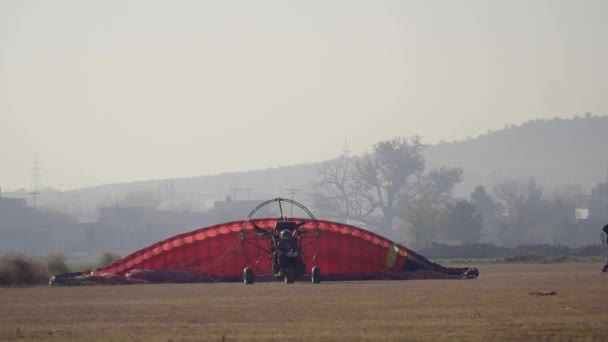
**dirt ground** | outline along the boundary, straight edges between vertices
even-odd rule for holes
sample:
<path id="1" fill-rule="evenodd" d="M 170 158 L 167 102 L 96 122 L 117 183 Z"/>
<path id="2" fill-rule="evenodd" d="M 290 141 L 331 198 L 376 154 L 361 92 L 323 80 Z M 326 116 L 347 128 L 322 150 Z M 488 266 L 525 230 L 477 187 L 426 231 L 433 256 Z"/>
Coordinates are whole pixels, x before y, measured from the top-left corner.
<path id="1" fill-rule="evenodd" d="M 571 264 L 537 264 L 481 265 L 479 280 L 446 280 L 329 282 L 316 285 L 305 283 L 286 285 L 282 283 L 258 283 L 248 287 L 240 283 L 64 287 L 0 288 L 0 340 L 111 340 L 118 341 L 147 340 L 158 341 L 203 340 L 216 341 L 267 340 L 349 340 L 451 340 L 608 340 L 608 274 L 600 272 L 601 263 L 575 263 Z M 556 295 L 530 295 L 532 291 L 547 292 L 556 291 Z"/>

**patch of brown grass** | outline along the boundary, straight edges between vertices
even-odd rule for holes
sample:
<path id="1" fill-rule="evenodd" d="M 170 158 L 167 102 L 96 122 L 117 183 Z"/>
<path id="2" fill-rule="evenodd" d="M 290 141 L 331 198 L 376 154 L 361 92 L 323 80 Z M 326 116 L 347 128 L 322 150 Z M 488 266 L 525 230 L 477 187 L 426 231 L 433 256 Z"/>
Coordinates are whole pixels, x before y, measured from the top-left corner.
<path id="1" fill-rule="evenodd" d="M 31 340 L 151 340 L 155 341 L 198 340 L 220 341 L 267 340 L 448 340 L 519 340 L 570 339 L 603 340 L 608 336 L 608 276 L 600 272 L 601 264 L 538 264 L 488 265 L 480 268 L 481 276 L 476 280 L 441 280 L 342 282 L 310 284 L 257 283 L 250 287 L 239 283 L 214 284 L 137 285 L 127 286 L 0 288 L 0 340 L 22 339 Z M 529 296 L 530 291 L 556 290 L 558 296 Z"/>

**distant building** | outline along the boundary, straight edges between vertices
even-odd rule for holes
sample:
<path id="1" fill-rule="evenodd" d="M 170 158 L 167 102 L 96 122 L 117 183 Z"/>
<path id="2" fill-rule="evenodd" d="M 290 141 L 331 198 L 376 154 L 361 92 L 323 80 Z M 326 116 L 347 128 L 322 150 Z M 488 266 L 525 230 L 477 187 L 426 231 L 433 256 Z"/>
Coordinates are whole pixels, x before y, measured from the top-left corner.
<path id="1" fill-rule="evenodd" d="M 7 210 L 22 209 L 27 207 L 27 199 L 23 198 L 7 198 L 2 196 L 1 187 L 0 189 L 0 210 L 5 211 L 3 210 Z"/>
<path id="2" fill-rule="evenodd" d="M 121 227 L 128 230 L 144 230 L 148 224 L 156 221 L 156 209 L 147 207 L 104 207 L 100 209 L 99 222 L 107 225 Z"/>
<path id="3" fill-rule="evenodd" d="M 55 252 L 66 251 L 81 252 L 84 239 L 84 233 L 77 223 L 68 217 L 52 210 L 42 210 L 27 206 L 27 200 L 23 198 L 12 198 L 0 197 L 0 253 L 27 253 L 39 256 Z"/>

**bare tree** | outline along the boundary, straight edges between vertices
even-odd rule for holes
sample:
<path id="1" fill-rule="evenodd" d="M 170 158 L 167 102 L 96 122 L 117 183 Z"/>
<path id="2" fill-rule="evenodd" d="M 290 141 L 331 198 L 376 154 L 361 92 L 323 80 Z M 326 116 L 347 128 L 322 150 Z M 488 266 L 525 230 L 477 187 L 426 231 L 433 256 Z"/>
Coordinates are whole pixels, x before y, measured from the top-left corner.
<path id="1" fill-rule="evenodd" d="M 387 232 L 392 230 L 393 222 L 398 210 L 398 200 L 402 197 L 409 197 L 413 191 L 425 167 L 425 162 L 422 153 L 424 147 L 419 136 L 408 138 L 395 138 L 379 142 L 373 148 L 373 152 L 365 154 L 355 162 L 354 180 L 357 188 L 361 194 L 361 198 L 369 203 L 368 208 L 379 208 L 383 215 L 383 227 Z"/>
<path id="2" fill-rule="evenodd" d="M 527 184 L 525 183 L 512 180 L 500 183 L 494 187 L 494 192 L 496 197 L 501 203 L 505 209 L 501 231 L 502 242 L 508 245 L 517 245 L 523 243 L 541 239 L 546 230 L 545 227 L 548 221 L 547 215 L 549 204 L 544 198 L 542 190 L 532 178 Z"/>
<path id="3" fill-rule="evenodd" d="M 319 212 L 323 215 L 330 216 L 340 221 L 348 222 L 352 220 L 358 220 L 362 221 L 374 211 L 375 207 L 370 204 L 370 202 L 363 199 L 364 194 L 360 191 L 353 175 L 356 157 L 351 157 L 343 155 L 338 158 L 326 162 L 322 164 L 319 170 L 320 181 L 315 184 L 316 194 L 315 202 Z"/>
<path id="4" fill-rule="evenodd" d="M 440 211 L 452 197 L 452 192 L 455 185 L 462 180 L 462 168 L 443 168 L 431 170 L 428 174 L 424 174 L 425 162 L 422 152 L 425 147 L 418 136 L 408 138 L 396 138 L 382 141 L 374 145 L 372 151 L 360 157 L 350 157 L 344 156 L 325 163 L 319 171 L 320 180 L 316 185 L 317 193 L 314 203 L 344 220 L 356 220 L 373 225 L 379 225 L 384 232 L 392 231 L 395 218 L 399 217 L 406 221 L 413 232 L 420 241 L 425 241 L 432 237 L 439 226 Z M 375 221 L 371 214 L 381 212 L 381 222 Z"/>
<path id="5" fill-rule="evenodd" d="M 504 205 L 506 216 L 515 215 L 518 207 L 527 197 L 527 190 L 524 184 L 520 182 L 513 180 L 509 180 L 500 183 L 494 186 L 493 191 L 496 198 Z"/>
<path id="6" fill-rule="evenodd" d="M 335 215 L 347 220 L 356 220 L 367 223 L 373 223 L 369 216 L 378 209 L 382 214 L 382 228 L 388 231 L 392 230 L 392 225 L 398 209 L 398 199 L 413 191 L 414 187 L 424 169 L 424 158 L 421 153 L 424 147 L 419 136 L 415 136 L 411 138 L 396 138 L 382 141 L 374 145 L 371 153 L 367 153 L 360 157 L 351 157 L 343 156 L 326 163 L 320 169 L 320 181 L 316 184 L 317 194 L 317 203 L 321 203 L 332 211 Z"/>

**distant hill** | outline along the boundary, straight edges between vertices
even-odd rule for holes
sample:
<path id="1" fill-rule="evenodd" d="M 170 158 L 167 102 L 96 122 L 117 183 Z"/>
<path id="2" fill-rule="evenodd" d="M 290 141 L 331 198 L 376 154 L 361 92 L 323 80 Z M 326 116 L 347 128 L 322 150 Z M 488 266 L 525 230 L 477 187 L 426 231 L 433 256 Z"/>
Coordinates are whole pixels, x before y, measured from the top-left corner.
<path id="1" fill-rule="evenodd" d="M 548 186 L 579 185 L 586 190 L 600 182 L 605 181 L 608 164 L 608 117 L 587 115 L 568 119 L 535 120 L 518 125 L 509 126 L 501 130 L 487 133 L 476 138 L 457 142 L 439 144 L 428 149 L 426 154 L 428 166 L 459 166 L 465 170 L 465 181 L 461 188 L 471 189 L 477 184 L 491 185 L 506 179 L 519 179 L 524 180 L 533 177 L 539 184 Z"/>
<path id="2" fill-rule="evenodd" d="M 160 208 L 184 211 L 205 211 L 213 206 L 213 201 L 224 200 L 229 196 L 241 200 L 253 199 L 251 200 L 275 198 L 279 196 L 288 198 L 292 196 L 288 189 L 295 189 L 295 199 L 306 202 L 311 191 L 311 185 L 317 174 L 318 164 L 301 164 L 296 165 L 244 172 L 229 173 L 185 178 L 150 180 L 103 185 L 62 192 L 50 189 L 42 190 L 38 198 L 39 206 L 51 208 L 76 216 L 82 221 L 93 222 L 97 220 L 97 212 L 100 207 L 120 204 L 130 195 L 145 192 L 160 197 Z M 30 197 L 25 191 L 6 194 L 13 197 Z"/>
<path id="3" fill-rule="evenodd" d="M 571 119 L 536 120 L 509 126 L 501 130 L 489 132 L 475 138 L 429 146 L 425 152 L 428 167 L 448 166 L 464 168 L 464 182 L 457 189 L 457 195 L 468 196 L 474 187 L 480 184 L 490 187 L 497 182 L 508 179 L 526 180 L 532 177 L 540 184 L 546 186 L 579 185 L 586 191 L 598 182 L 605 181 L 608 163 L 608 117 L 588 115 Z M 187 210 L 203 210 L 217 200 L 236 194 L 238 199 L 266 199 L 278 196 L 290 197 L 286 188 L 300 189 L 294 197 L 302 202 L 308 199 L 306 195 L 312 192 L 311 185 L 316 179 L 319 163 L 313 163 L 243 172 L 185 178 L 142 181 L 85 188 L 66 192 L 48 192 L 39 196 L 39 204 L 93 220 L 92 214 L 98 207 L 119 202 L 131 193 L 142 191 L 154 191 L 164 198 L 161 207 L 180 208 Z"/>

